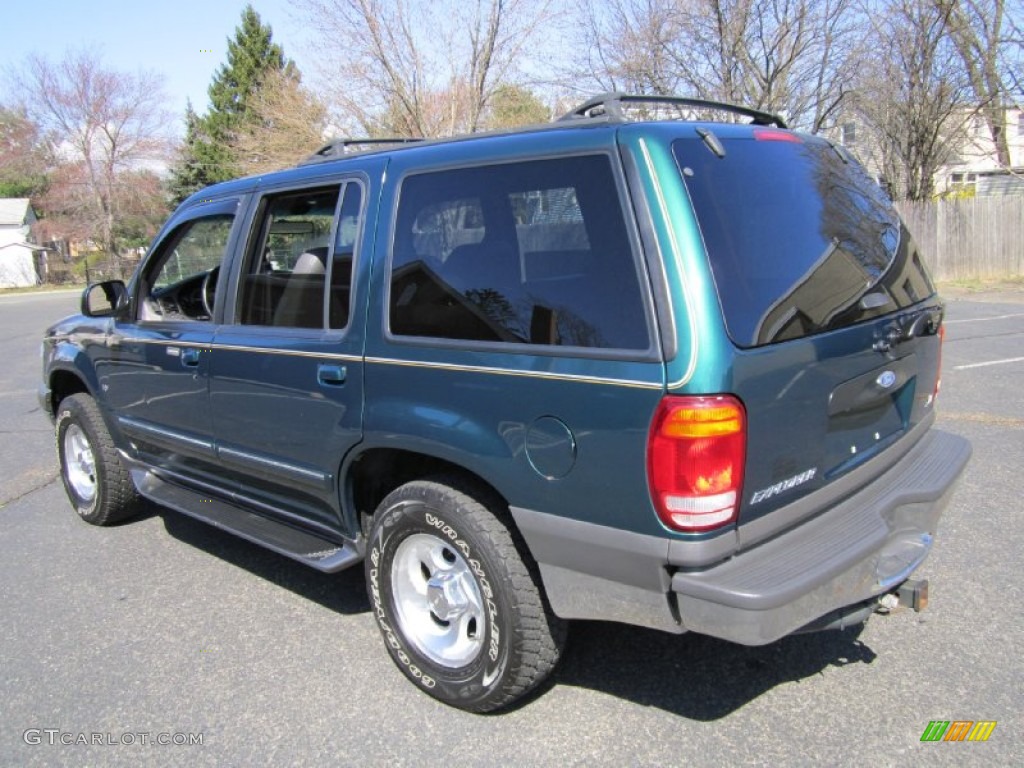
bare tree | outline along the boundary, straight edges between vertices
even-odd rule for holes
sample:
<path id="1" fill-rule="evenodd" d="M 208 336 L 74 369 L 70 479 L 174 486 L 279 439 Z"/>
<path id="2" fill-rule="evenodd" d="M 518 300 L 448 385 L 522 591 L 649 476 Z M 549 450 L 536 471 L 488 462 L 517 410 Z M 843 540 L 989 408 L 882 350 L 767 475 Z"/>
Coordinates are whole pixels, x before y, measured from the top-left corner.
<path id="1" fill-rule="evenodd" d="M 116 232 L 120 206 L 126 198 L 120 192 L 123 174 L 164 158 L 168 144 L 165 132 L 170 121 L 163 107 L 164 97 L 161 78 L 152 73 L 124 73 L 104 68 L 97 53 L 85 51 L 67 53 L 58 63 L 33 54 L 13 76 L 26 115 L 41 127 L 53 155 L 66 170 L 56 176 L 55 184 L 62 178 L 76 188 L 62 195 L 55 191 L 54 195 L 69 202 L 65 212 L 81 236 L 96 239 L 107 253 L 117 257 Z"/>
<path id="2" fill-rule="evenodd" d="M 880 155 L 875 158 L 862 158 L 882 170 L 896 197 L 912 200 L 928 200 L 934 194 L 934 176 L 937 170 L 954 156 L 964 141 L 966 123 L 970 115 L 970 87 L 949 35 L 950 9 L 937 7 L 932 0 L 887 0 L 873 20 L 875 56 L 865 66 L 856 101 L 857 110 L 876 137 Z"/>
<path id="3" fill-rule="evenodd" d="M 607 89 L 657 94 L 680 93 L 783 112 L 795 125 L 817 132 L 827 125 L 851 90 L 860 48 L 857 27 L 859 19 L 853 0 L 609 0 L 578 0 L 581 23 L 577 26 L 576 47 L 585 52 L 573 75 Z"/>
<path id="4" fill-rule="evenodd" d="M 339 121 L 373 135 L 389 133 L 412 136 L 434 136 L 478 130 L 485 111 L 499 86 L 513 82 L 524 50 L 550 15 L 553 0 L 446 0 L 299 0 L 298 4 L 319 37 L 321 63 L 326 74 L 323 81 L 338 112 Z"/>
<path id="5" fill-rule="evenodd" d="M 1015 5 L 1018 15 L 1021 9 L 1020 4 L 1005 0 L 934 0 L 937 9 L 948 14 L 950 22 L 950 33 L 970 83 L 976 105 L 984 120 L 995 148 L 997 161 L 1002 168 L 1010 168 L 1011 160 L 1005 122 L 1005 107 L 1011 99 L 1012 87 L 1010 77 L 1014 64 L 1020 65 L 1020 43 L 1014 46 L 1011 38 L 1013 21 L 1010 15 Z"/>
<path id="6" fill-rule="evenodd" d="M 304 87 L 295 73 L 284 70 L 272 70 L 266 73 L 264 81 L 249 99 L 250 118 L 231 136 L 230 145 L 239 162 L 241 171 L 245 174 L 263 173 L 293 165 L 323 144 L 328 123 L 326 107 Z"/>
<path id="7" fill-rule="evenodd" d="M 570 64 L 571 69 L 566 84 L 576 90 L 619 91 L 657 95 L 678 94 L 685 78 L 675 54 L 682 32 L 678 14 L 680 3 L 676 0 L 576 0 L 573 14 L 567 25 L 567 35 L 571 40 L 571 47 L 580 52 L 579 58 Z"/>

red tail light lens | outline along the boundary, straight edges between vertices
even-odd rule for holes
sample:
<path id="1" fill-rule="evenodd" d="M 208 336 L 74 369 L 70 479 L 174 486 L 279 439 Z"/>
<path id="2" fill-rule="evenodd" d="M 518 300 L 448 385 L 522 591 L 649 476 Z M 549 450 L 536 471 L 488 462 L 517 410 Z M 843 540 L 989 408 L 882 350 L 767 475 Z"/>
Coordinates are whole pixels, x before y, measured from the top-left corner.
<path id="1" fill-rule="evenodd" d="M 746 428 L 745 411 L 741 402 L 732 395 L 703 397 L 664 397 L 654 415 L 648 441 L 648 478 L 653 502 L 660 519 L 670 529 L 687 532 L 706 531 L 729 524 L 736 519 L 745 462 Z"/>
<path id="2" fill-rule="evenodd" d="M 753 131 L 753 136 L 756 141 L 774 141 L 796 143 L 803 143 L 803 139 L 798 135 L 788 131 L 760 128 Z"/>

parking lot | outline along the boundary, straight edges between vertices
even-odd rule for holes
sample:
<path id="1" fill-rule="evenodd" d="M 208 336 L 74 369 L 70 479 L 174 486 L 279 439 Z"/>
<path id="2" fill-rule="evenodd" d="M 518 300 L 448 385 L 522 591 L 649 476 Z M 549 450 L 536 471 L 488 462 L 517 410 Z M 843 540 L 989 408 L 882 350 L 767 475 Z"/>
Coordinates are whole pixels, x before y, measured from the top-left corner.
<path id="1" fill-rule="evenodd" d="M 0 583 L 0 765 L 560 765 L 1022 765 L 1024 538 L 1021 518 L 1024 487 L 1024 292 L 957 295 L 948 301 L 938 428 L 962 434 L 973 442 L 974 457 L 940 526 L 936 547 L 918 575 L 931 580 L 930 609 L 873 617 L 862 630 L 790 637 L 755 649 L 692 635 L 677 636 L 612 624 L 575 622 L 566 656 L 551 682 L 524 704 L 507 713 L 479 717 L 445 707 L 413 688 L 389 660 L 369 612 L 361 569 L 326 576 L 172 512 L 154 508 L 143 518 L 103 530 L 76 521 L 57 477 L 51 427 L 36 403 L 40 332 L 53 320 L 75 309 L 77 294 L 0 296 Z M 997 721 L 985 743 L 922 743 L 921 735 L 932 720 Z"/>

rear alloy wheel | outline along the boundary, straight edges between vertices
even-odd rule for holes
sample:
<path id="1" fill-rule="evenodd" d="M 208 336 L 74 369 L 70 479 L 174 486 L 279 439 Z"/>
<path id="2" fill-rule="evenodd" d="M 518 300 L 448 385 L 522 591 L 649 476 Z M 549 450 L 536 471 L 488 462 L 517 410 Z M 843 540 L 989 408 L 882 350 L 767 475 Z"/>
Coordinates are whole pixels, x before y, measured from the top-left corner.
<path id="1" fill-rule="evenodd" d="M 60 402 L 56 420 L 56 442 L 62 480 L 69 499 L 82 519 L 93 525 L 107 525 L 127 518 L 139 510 L 140 500 L 130 476 L 122 463 L 94 399 L 85 394 L 74 394 Z"/>
<path id="2" fill-rule="evenodd" d="M 523 544 L 502 520 L 500 505 L 479 500 L 485 497 L 449 479 L 412 481 L 385 497 L 375 516 L 365 563 L 369 595 L 376 619 L 393 660 L 408 678 L 434 697 L 450 705 L 476 712 L 490 711 L 512 703 L 542 682 L 556 665 L 565 639 L 565 624 L 550 612 Z"/>

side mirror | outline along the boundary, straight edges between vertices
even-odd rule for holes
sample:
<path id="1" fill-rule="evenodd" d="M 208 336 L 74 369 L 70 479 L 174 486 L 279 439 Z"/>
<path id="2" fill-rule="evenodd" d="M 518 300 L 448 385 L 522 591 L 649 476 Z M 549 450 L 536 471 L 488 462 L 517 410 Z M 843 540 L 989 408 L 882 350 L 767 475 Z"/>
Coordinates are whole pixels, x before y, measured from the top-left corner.
<path id="1" fill-rule="evenodd" d="M 90 317 L 106 317 L 118 315 L 128 308 L 129 300 L 128 289 L 122 280 L 111 280 L 89 285 L 83 292 L 81 302 L 81 314 Z"/>

